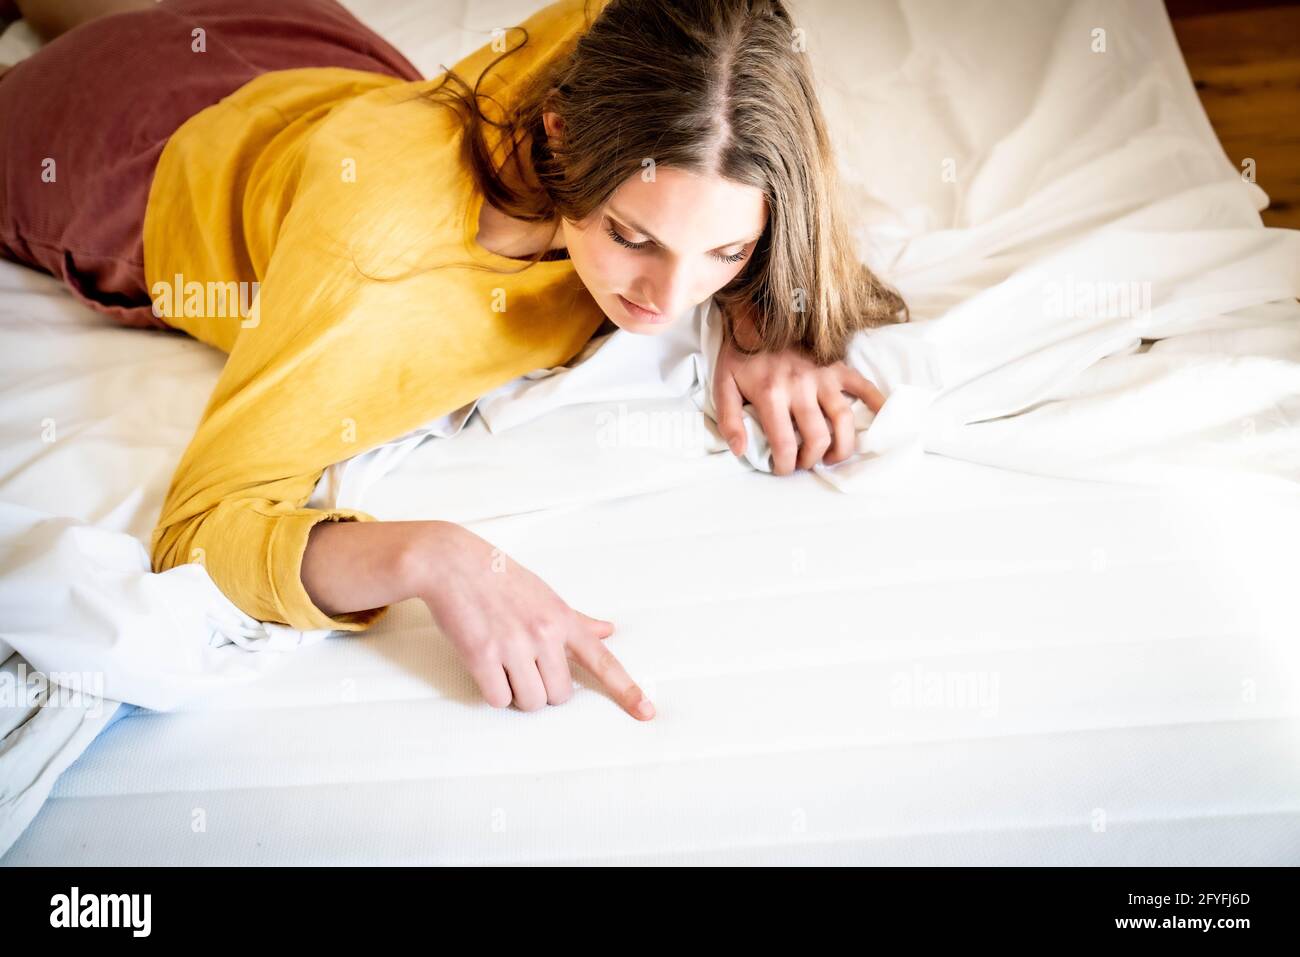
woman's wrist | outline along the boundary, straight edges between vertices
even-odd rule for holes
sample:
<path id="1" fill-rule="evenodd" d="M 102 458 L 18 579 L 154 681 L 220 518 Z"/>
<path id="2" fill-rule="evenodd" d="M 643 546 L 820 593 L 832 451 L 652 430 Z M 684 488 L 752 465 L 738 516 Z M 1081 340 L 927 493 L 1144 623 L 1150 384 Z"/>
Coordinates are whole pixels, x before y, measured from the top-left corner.
<path id="1" fill-rule="evenodd" d="M 413 527 L 404 539 L 400 552 L 396 557 L 397 565 L 395 576 L 406 597 L 417 597 L 428 602 L 436 588 L 446 584 L 453 575 L 455 558 L 464 551 L 455 546 L 456 537 L 468 534 L 465 529 L 454 523 L 441 520 L 404 523 Z"/>

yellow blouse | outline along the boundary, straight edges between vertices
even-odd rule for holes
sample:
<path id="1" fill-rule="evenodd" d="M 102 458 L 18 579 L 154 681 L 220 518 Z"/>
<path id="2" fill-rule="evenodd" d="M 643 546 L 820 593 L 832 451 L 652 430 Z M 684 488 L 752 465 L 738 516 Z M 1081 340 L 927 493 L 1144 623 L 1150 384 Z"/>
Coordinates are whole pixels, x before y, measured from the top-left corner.
<path id="1" fill-rule="evenodd" d="M 522 262 L 486 251 L 475 242 L 482 197 L 458 149 L 462 129 L 453 110 L 419 97 L 439 81 L 406 82 L 387 76 L 339 68 L 309 68 L 263 74 L 182 124 L 163 150 L 151 189 L 144 224 L 145 274 L 157 308 L 169 323 L 228 353 L 227 362 L 170 485 L 150 546 L 154 571 L 200 561 L 226 596 L 251 617 L 304 629 L 365 630 L 387 607 L 329 617 L 314 605 L 301 582 L 300 567 L 310 528 L 319 521 L 375 521 L 362 510 L 303 508 L 325 468 L 404 434 L 529 371 L 562 364 L 579 352 L 605 318 L 567 260 L 543 261 L 516 275 L 466 268 L 467 261 L 518 270 Z M 560 0 L 525 20 L 529 42 L 495 67 L 480 89 L 504 104 L 525 77 L 576 42 L 604 3 Z M 471 85 L 501 51 L 488 44 L 452 68 Z M 513 29 L 505 37 L 511 50 L 523 41 Z"/>

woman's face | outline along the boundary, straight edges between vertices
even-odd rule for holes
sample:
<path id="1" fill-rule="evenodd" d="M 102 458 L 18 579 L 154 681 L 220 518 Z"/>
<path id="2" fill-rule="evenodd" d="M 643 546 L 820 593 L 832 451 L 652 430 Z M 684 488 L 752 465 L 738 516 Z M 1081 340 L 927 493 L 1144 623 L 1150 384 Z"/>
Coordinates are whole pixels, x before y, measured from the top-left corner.
<path id="1" fill-rule="evenodd" d="M 716 177 L 700 177 L 672 168 L 658 167 L 651 182 L 645 172 L 633 176 L 615 191 L 608 202 L 581 222 L 562 221 L 564 241 L 577 274 L 610 320 L 626 331 L 653 336 L 665 330 L 674 318 L 709 298 L 741 272 L 766 226 L 767 206 L 761 190 Z"/>

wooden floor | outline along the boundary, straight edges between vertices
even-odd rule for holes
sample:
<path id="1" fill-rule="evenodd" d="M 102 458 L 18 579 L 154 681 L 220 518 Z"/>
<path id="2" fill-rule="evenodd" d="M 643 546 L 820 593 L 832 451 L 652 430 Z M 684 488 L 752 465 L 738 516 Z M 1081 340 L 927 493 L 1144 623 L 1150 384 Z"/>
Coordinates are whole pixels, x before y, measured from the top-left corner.
<path id="1" fill-rule="evenodd" d="M 1246 160 L 1253 160 L 1255 180 L 1271 198 L 1271 206 L 1261 214 L 1266 225 L 1300 228 L 1300 5 L 1201 0 L 1167 0 L 1173 27 L 1206 112 L 1228 156 L 1239 169 Z"/>

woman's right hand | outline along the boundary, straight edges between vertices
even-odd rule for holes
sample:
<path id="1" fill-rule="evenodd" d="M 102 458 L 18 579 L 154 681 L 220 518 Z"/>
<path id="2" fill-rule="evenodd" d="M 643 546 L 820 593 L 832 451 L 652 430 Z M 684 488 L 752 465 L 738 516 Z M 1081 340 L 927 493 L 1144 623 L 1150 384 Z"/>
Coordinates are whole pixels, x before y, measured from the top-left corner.
<path id="1" fill-rule="evenodd" d="M 488 703 L 495 707 L 507 707 L 513 702 L 523 711 L 535 711 L 547 704 L 561 704 L 572 696 L 572 681 L 568 662 L 574 659 L 594 675 L 629 714 L 642 721 L 654 717 L 653 705 L 602 641 L 615 630 L 611 622 L 592 618 L 571 608 L 542 580 L 483 539 L 453 522 L 421 522 L 427 529 L 410 553 L 411 563 L 405 572 L 440 628 L 456 648 Z"/>

